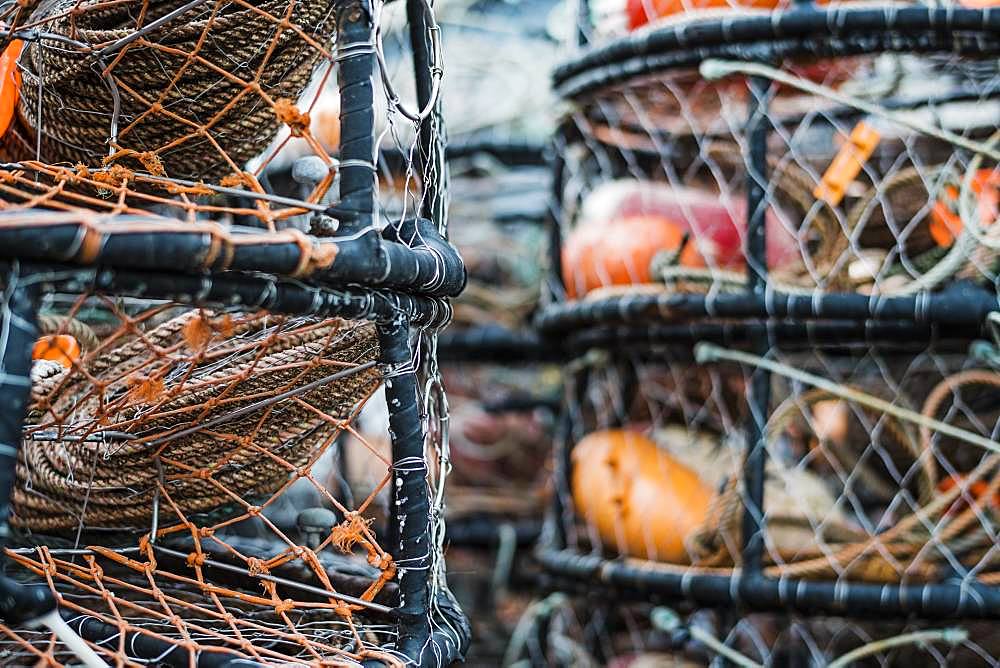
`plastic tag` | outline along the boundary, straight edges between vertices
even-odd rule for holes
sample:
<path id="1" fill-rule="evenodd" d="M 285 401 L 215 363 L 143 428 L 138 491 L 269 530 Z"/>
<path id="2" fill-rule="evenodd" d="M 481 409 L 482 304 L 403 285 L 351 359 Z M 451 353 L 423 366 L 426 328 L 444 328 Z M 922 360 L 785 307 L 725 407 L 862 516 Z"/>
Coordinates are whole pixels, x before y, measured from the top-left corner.
<path id="1" fill-rule="evenodd" d="M 856 178 L 864 164 L 869 158 L 880 141 L 880 134 L 873 128 L 860 121 L 854 128 L 850 135 L 825 172 L 820 182 L 813 191 L 814 197 L 836 207 L 842 200 L 849 186 Z"/>

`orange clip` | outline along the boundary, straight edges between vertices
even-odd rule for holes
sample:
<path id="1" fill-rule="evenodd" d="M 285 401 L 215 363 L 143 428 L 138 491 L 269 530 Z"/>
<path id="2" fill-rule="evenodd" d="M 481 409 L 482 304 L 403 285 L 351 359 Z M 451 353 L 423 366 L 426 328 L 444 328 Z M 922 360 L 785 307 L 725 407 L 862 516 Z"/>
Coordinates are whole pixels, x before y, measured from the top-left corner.
<path id="1" fill-rule="evenodd" d="M 852 131 L 847 141 L 841 148 L 825 172 L 820 183 L 814 189 L 813 194 L 818 200 L 822 200 L 833 206 L 837 206 L 846 194 L 846 190 L 858 175 L 863 165 L 869 158 L 880 141 L 880 133 L 863 122 L 859 122 Z"/>
<path id="2" fill-rule="evenodd" d="M 959 190 L 955 185 L 946 185 L 931 211 L 930 232 L 935 242 L 941 247 L 950 247 L 963 228 L 962 220 L 957 213 Z M 997 219 L 1000 208 L 1000 173 L 995 172 L 992 168 L 978 170 L 971 180 L 972 191 L 977 196 L 980 224 L 985 227 L 991 224 Z"/>
<path id="3" fill-rule="evenodd" d="M 18 102 L 21 79 L 20 73 L 17 67 L 17 60 L 21 52 L 23 44 L 22 40 L 13 40 L 0 55 L 0 137 L 4 134 L 10 125 Z"/>
<path id="4" fill-rule="evenodd" d="M 78 342 L 72 335 L 49 335 L 39 338 L 33 346 L 32 355 L 32 360 L 49 360 L 58 362 L 64 367 L 68 368 L 72 366 L 72 362 L 79 359 L 81 350 Z"/>

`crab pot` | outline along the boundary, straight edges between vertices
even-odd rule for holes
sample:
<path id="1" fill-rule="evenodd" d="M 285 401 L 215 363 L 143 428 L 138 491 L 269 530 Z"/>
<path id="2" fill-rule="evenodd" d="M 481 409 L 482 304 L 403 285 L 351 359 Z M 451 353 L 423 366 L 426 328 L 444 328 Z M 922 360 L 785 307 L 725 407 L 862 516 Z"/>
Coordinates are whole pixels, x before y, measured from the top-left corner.
<path id="1" fill-rule="evenodd" d="M 892 663 L 916 652 L 923 660 L 970 665 L 996 655 L 982 622 L 1000 614 L 1000 591 L 989 574 L 996 538 L 992 497 L 996 428 L 992 315 L 998 308 L 994 245 L 997 110 L 995 17 L 978 9 L 797 4 L 765 9 L 726 7 L 672 14 L 670 3 L 644 3 L 663 15 L 632 32 L 608 36 L 581 14 L 582 50 L 554 73 L 555 90 L 571 104 L 555 135 L 554 210 L 550 227 L 551 301 L 534 320 L 541 333 L 578 356 L 565 370 L 564 433 L 554 459 L 555 500 L 538 554 L 559 598 L 549 606 L 572 645 L 603 661 L 641 662 L 643 652 L 697 660 L 699 652 L 719 656 L 696 627 L 758 663 L 828 662 L 856 650 Z M 667 629 L 662 605 L 682 614 Z M 905 549 L 894 541 L 918 524 Z M 539 646 L 556 623 L 540 623 Z M 788 642 L 807 654 L 788 658 Z"/>
<path id="2" fill-rule="evenodd" d="M 434 465 L 445 448 L 446 406 L 432 339 L 453 314 L 449 302 L 465 285 L 465 271 L 438 207 L 395 215 L 390 194 L 377 194 L 376 137 L 394 137 L 415 175 L 401 196 L 434 201 L 445 196 L 438 156 L 442 123 L 436 104 L 439 54 L 433 13 L 414 2 L 406 39 L 419 99 L 401 103 L 370 44 L 376 15 L 364 1 L 327 7 L 236 2 L 225 11 L 191 2 L 137 17 L 112 3 L 92 3 L 73 13 L 90 31 L 69 30 L 58 7 L 24 8 L 37 30 L 25 35 L 19 67 L 24 80 L 41 79 L 2 141 L 7 156 L 0 187 L 4 416 L 0 532 L 5 548 L 0 650 L 5 664 L 79 665 L 81 641 L 106 664 L 183 666 L 306 665 L 451 665 L 468 649 L 468 624 L 444 581 L 440 503 L 446 471 Z M 53 114 L 47 95 L 87 97 L 91 106 L 84 133 L 79 117 Z M 218 65 L 219 51 L 235 45 L 254 55 L 232 72 Z M 434 120 L 397 132 L 381 131 L 398 120 L 394 111 Z M 69 624 L 55 636 L 37 622 L 54 609 Z M 371 413 L 387 415 L 378 434 L 362 428 Z M 188 42 L 199 34 L 214 46 L 202 49 Z M 433 404 L 445 409 L 428 418 L 422 408 Z M 193 80 L 213 93 L 193 95 Z M 158 62 L 153 80 L 140 74 Z"/>

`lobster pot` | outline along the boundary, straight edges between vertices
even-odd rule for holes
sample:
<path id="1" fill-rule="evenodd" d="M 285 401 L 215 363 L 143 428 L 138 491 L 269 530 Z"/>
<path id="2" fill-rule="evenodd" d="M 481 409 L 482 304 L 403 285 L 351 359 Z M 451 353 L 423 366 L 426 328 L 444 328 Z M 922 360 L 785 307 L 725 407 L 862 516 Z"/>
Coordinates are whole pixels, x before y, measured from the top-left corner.
<path id="1" fill-rule="evenodd" d="M 0 179 L 0 401 L 5 416 L 0 431 L 0 547 L 5 555 L 0 583 L 0 654 L 5 665 L 137 665 L 192 666 L 448 665 L 464 657 L 470 635 L 466 618 L 448 590 L 443 557 L 448 405 L 436 355 L 436 331 L 448 323 L 466 271 L 447 234 L 443 123 L 437 104 L 441 46 L 432 8 L 416 3 L 377 13 L 368 3 L 168 3 L 150 7 L 98 0 L 86 3 L 25 3 L 9 20 L 34 26 L 6 51 L 4 85 L 21 80 L 20 99 L 1 143 L 7 161 Z M 378 181 L 391 170 L 376 159 L 380 151 L 395 151 L 408 178 L 399 192 L 379 194 Z M 385 19 L 392 55 L 412 65 L 378 76 L 380 60 L 392 62 L 370 44 Z M 392 92 L 407 71 L 420 91 L 416 100 Z M 424 203 L 420 209 L 391 206 L 395 198 Z"/>
<path id="2" fill-rule="evenodd" d="M 996 420 L 991 313 L 997 305 L 993 243 L 996 115 L 994 20 L 974 9 L 849 4 L 678 12 L 666 3 L 643 3 L 663 16 L 636 31 L 589 44 L 554 73 L 556 91 L 572 104 L 556 135 L 555 197 L 559 204 L 551 229 L 552 298 L 535 320 L 542 333 L 578 356 L 566 367 L 565 434 L 554 457 L 556 498 L 539 557 L 564 597 L 550 609 L 575 611 L 579 624 L 564 634 L 597 661 L 726 661 L 733 649 L 754 665 L 803 665 L 872 660 L 874 665 L 991 665 L 998 651 L 977 621 L 1000 614 L 991 554 L 995 551 Z M 577 595 L 597 581 L 608 623 L 590 614 L 599 607 Z"/>

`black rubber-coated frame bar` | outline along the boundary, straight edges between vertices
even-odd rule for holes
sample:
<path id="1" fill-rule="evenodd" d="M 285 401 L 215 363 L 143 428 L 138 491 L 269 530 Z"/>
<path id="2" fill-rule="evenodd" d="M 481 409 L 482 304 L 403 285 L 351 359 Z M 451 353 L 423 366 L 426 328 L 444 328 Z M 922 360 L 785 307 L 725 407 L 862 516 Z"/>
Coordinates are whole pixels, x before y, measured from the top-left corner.
<path id="1" fill-rule="evenodd" d="M 2 285 L 3 302 L 0 306 L 0 545 L 5 546 L 10 536 L 9 518 L 11 513 L 10 504 L 16 480 L 15 469 L 22 436 L 22 427 L 30 399 L 31 383 L 32 347 L 38 337 L 36 310 L 38 294 L 38 285 L 27 279 L 19 263 L 5 268 Z"/>
<path id="2" fill-rule="evenodd" d="M 766 338 L 771 346 L 780 346 L 785 349 L 845 347 L 852 345 L 882 345 L 901 350 L 923 351 L 931 341 L 937 350 L 954 350 L 966 352 L 969 340 L 989 334 L 978 324 L 948 328 L 943 324 L 915 323 L 911 321 L 821 321 L 808 322 L 788 321 L 720 321 L 701 320 L 679 324 L 595 325 L 579 331 L 566 334 L 561 340 L 561 347 L 571 358 L 593 348 L 627 348 L 631 354 L 641 354 L 669 344 L 689 346 L 701 341 L 710 341 L 724 346 L 749 350 L 754 337 Z"/>
<path id="3" fill-rule="evenodd" d="M 450 141 L 446 148 L 446 158 L 450 161 L 481 154 L 488 154 L 505 166 L 544 166 L 548 164 L 547 155 L 547 146 L 543 143 L 524 140 L 520 141 L 513 139 L 501 141 L 473 138 Z"/>
<path id="4" fill-rule="evenodd" d="M 360 239 L 338 240 L 306 236 L 299 233 L 230 232 L 220 225 L 208 223 L 195 225 L 152 218 L 116 217 L 113 222 L 100 222 L 100 216 L 84 223 L 77 214 L 59 213 L 0 214 L 0 259 L 18 259 L 42 262 L 63 262 L 134 269 L 196 273 L 207 271 L 257 271 L 339 285 L 352 284 L 403 289 L 409 292 L 434 296 L 455 296 L 463 290 L 467 274 L 457 250 L 438 234 L 436 227 L 424 219 L 411 219 L 386 228 L 379 239 L 379 261 L 374 265 L 365 254 L 371 244 L 366 234 Z"/>
<path id="5" fill-rule="evenodd" d="M 707 58 L 728 58 L 752 61 L 769 62 L 788 57 L 822 57 L 859 55 L 883 52 L 910 53 L 948 52 L 963 55 L 985 56 L 1000 53 L 1000 14 L 991 11 L 950 7 L 840 7 L 828 9 L 798 6 L 789 10 L 667 26 L 631 34 L 600 47 L 591 49 L 556 69 L 552 77 L 557 90 L 563 97 L 573 97 L 644 74 L 694 66 Z"/>
<path id="6" fill-rule="evenodd" d="M 498 141 L 474 137 L 468 138 L 459 138 L 449 142 L 445 148 L 445 159 L 450 162 L 486 153 L 505 166 L 544 166 L 548 164 L 546 156 L 547 146 L 541 143 L 514 140 L 506 141 Z M 379 150 L 379 163 L 381 168 L 393 174 L 401 174 L 405 171 L 409 157 L 396 148 L 384 148 Z"/>
<path id="7" fill-rule="evenodd" d="M 504 363 L 557 362 L 566 358 L 568 352 L 562 347 L 541 337 L 533 331 L 511 330 L 499 324 L 491 324 L 460 329 L 448 328 L 438 336 L 438 350 L 439 360 L 443 362 L 481 362 Z"/>
<path id="8" fill-rule="evenodd" d="M 418 407 L 417 381 L 409 343 L 409 327 L 405 320 L 398 319 L 377 327 L 383 370 L 386 401 L 389 411 L 389 428 L 392 452 L 392 498 L 387 540 L 397 565 L 398 573 L 400 626 L 397 650 L 414 659 L 419 658 L 430 635 L 429 604 L 429 577 L 431 563 L 430 526 L 430 506 L 427 479 L 428 472 L 424 452 L 424 438 Z"/>
<path id="9" fill-rule="evenodd" d="M 21 443 L 22 426 L 30 399 L 31 382 L 30 375 L 32 346 L 37 338 L 37 286 L 26 280 L 21 267 L 15 264 L 4 271 L 3 302 L 0 306 L 0 549 L 6 546 L 11 533 L 9 523 L 11 499 L 16 482 L 16 465 Z M 35 619 L 55 608 L 55 600 L 47 587 L 26 587 L 4 576 L 0 576 L 0 618 L 14 624 Z"/>
<path id="10" fill-rule="evenodd" d="M 757 77 L 750 77 L 749 84 L 748 114 L 746 132 L 749 148 L 747 163 L 746 184 L 747 208 L 746 245 L 747 291 L 763 296 L 767 289 L 768 272 L 766 235 L 767 189 L 769 182 L 767 155 L 767 140 L 770 129 L 768 115 L 771 81 Z M 770 401 L 770 373 L 754 368 L 748 386 L 747 400 L 749 409 L 745 427 L 745 449 L 741 471 L 743 514 L 741 526 L 742 560 L 746 575 L 753 578 L 761 571 L 764 546 L 764 532 L 763 519 L 767 446 L 765 431 Z M 766 337 L 760 335 L 751 337 L 753 353 L 765 356 L 770 346 Z"/>
<path id="11" fill-rule="evenodd" d="M 685 600 L 712 607 L 740 606 L 753 610 L 772 611 L 792 609 L 808 613 L 861 617 L 868 616 L 917 616 L 923 618 L 1000 618 L 1000 588 L 984 586 L 973 581 L 908 585 L 770 578 L 762 576 L 743 576 L 737 571 L 732 575 L 666 572 L 650 562 L 603 559 L 597 556 L 543 547 L 536 554 L 543 568 L 557 576 L 585 582 L 592 591 L 599 587 L 612 587 L 620 598 L 645 601 L 655 595 L 668 600 Z"/>
<path id="12" fill-rule="evenodd" d="M 371 43 L 374 28 L 370 0 L 353 0 L 338 7 L 338 51 L 341 55 L 339 74 L 341 107 L 340 200 L 333 215 L 341 219 L 338 236 L 357 235 L 356 239 L 338 242 L 337 258 L 322 274 L 327 281 L 359 282 L 365 285 L 395 288 L 437 296 L 456 296 L 464 288 L 466 280 L 465 267 L 453 246 L 437 232 L 437 225 L 425 219 L 387 226 L 380 236 L 375 225 L 375 197 L 374 80 L 377 62 Z"/>
<path id="13" fill-rule="evenodd" d="M 423 0 L 406 0 L 406 11 L 414 73 L 417 104 L 418 111 L 424 109 L 430 102 L 433 91 L 432 60 L 430 38 L 424 4 Z M 428 176 L 427 165 L 432 160 L 435 149 L 434 114 L 430 114 L 419 123 L 417 149 L 415 160 L 418 174 Z M 425 218 L 436 219 L 435 212 L 439 203 L 440 193 L 439 175 L 433 175 L 423 186 L 420 214 Z"/>
<path id="14" fill-rule="evenodd" d="M 451 316 L 451 305 L 445 300 L 426 297 L 417 297 L 386 290 L 357 289 L 335 290 L 258 274 L 229 272 L 217 275 L 194 276 L 170 273 L 52 265 L 29 265 L 34 279 L 45 292 L 81 293 L 85 292 L 169 300 L 184 304 L 228 308 L 264 309 L 274 313 L 388 321 L 405 314 L 415 326 L 438 327 L 447 323 Z"/>
<path id="15" fill-rule="evenodd" d="M 376 180 L 374 123 L 375 119 L 374 82 L 378 65 L 373 45 L 374 29 L 370 0 L 350 0 L 336 5 L 337 44 L 339 59 L 338 79 L 341 110 L 340 115 L 341 136 L 340 147 L 340 199 L 338 207 L 356 213 L 352 220 L 342 220 L 338 234 L 351 234 L 364 232 L 364 237 L 372 247 L 376 245 L 376 235 L 373 228 L 375 205 L 375 184 Z"/>
<path id="16" fill-rule="evenodd" d="M 712 295 L 663 293 L 634 295 L 557 303 L 546 308 L 536 316 L 535 326 L 546 335 L 556 335 L 597 325 L 654 323 L 667 324 L 702 318 L 725 319 L 761 319 L 801 321 L 831 320 L 842 321 L 909 321 L 920 324 L 938 324 L 980 327 L 990 312 L 1000 309 L 998 295 L 980 286 L 967 282 L 957 282 L 942 291 L 911 296 L 883 297 L 846 293 L 789 294 L 771 291 L 760 294 L 737 292 Z"/>
<path id="17" fill-rule="evenodd" d="M 379 325 L 378 332 L 388 413 L 392 455 L 392 498 L 387 540 L 397 568 L 399 603 L 396 609 L 398 638 L 395 649 L 419 666 L 446 666 L 465 655 L 468 639 L 459 629 L 465 627 L 458 607 L 439 609 L 442 614 L 451 614 L 450 624 L 436 624 L 432 614 L 430 581 L 432 562 L 430 534 L 431 515 L 423 432 L 419 404 L 416 372 L 409 342 L 409 326 L 405 319 L 399 318 L 392 322 Z"/>
<path id="18" fill-rule="evenodd" d="M 493 516 L 474 516 L 454 518 L 449 520 L 447 533 L 448 545 L 453 547 L 474 548 L 493 548 L 501 542 L 501 527 L 506 521 Z M 519 548 L 533 546 L 541 534 L 542 526 L 541 520 L 535 519 L 524 519 L 510 522 L 510 526 L 513 530 L 516 544 Z"/>

